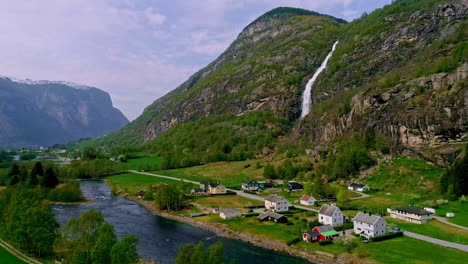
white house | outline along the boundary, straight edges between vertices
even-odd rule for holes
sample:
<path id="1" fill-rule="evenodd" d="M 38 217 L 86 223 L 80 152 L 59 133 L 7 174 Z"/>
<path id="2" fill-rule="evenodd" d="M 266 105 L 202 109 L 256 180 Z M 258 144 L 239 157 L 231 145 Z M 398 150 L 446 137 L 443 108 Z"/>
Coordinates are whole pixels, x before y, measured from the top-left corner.
<path id="1" fill-rule="evenodd" d="M 344 224 L 344 218 L 343 214 L 339 208 L 334 205 L 323 204 L 319 212 L 319 216 L 318 221 L 324 225 L 328 225 L 335 226 Z"/>
<path id="2" fill-rule="evenodd" d="M 265 199 L 265 208 L 274 212 L 281 212 L 288 211 L 289 209 L 289 202 L 284 198 L 275 194 L 269 194 Z"/>
<path id="3" fill-rule="evenodd" d="M 221 218 L 226 219 L 230 219 L 234 218 L 239 217 L 241 216 L 241 212 L 239 210 L 232 208 L 225 208 L 220 210 L 220 214 L 219 214 Z"/>
<path id="4" fill-rule="evenodd" d="M 364 237 L 370 239 L 368 238 L 384 235 L 386 232 L 386 222 L 381 216 L 368 214 L 360 212 L 353 218 L 354 228 L 354 233 L 358 234 Z"/>
<path id="5" fill-rule="evenodd" d="M 348 185 L 348 189 L 351 190 L 355 190 L 361 192 L 365 191 L 369 191 L 370 190 L 369 186 L 365 184 L 352 183 Z"/>
<path id="6" fill-rule="evenodd" d="M 422 208 L 421 208 L 409 206 L 406 207 L 402 207 L 394 209 L 396 210 L 388 209 L 387 210 L 390 214 L 391 217 L 413 223 L 422 224 L 426 223 L 432 219 L 432 212 L 427 211 Z"/>
<path id="7" fill-rule="evenodd" d="M 314 204 L 316 200 L 314 197 L 307 195 L 303 195 L 300 199 L 300 204 L 305 205 L 314 205 Z"/>

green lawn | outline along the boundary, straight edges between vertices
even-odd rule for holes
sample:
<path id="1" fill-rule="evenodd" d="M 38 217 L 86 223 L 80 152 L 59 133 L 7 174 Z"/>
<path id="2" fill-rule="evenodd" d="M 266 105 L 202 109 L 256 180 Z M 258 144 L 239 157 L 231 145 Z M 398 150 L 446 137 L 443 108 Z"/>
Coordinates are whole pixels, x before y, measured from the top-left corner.
<path id="1" fill-rule="evenodd" d="M 424 263 L 431 264 L 438 264 L 442 263 L 447 264 L 458 264 L 462 263 L 468 259 L 468 253 L 460 250 L 444 247 L 427 242 L 408 237 L 403 237 L 395 238 L 379 242 L 376 242 L 367 244 L 369 257 L 380 263 L 389 264 L 411 263 L 420 264 Z"/>
<path id="2" fill-rule="evenodd" d="M 442 199 L 437 189 L 441 177 L 446 170 L 432 165 L 421 159 L 413 159 L 406 157 L 397 157 L 389 162 L 381 164 L 377 170 L 367 178 L 364 182 L 370 186 L 371 192 L 367 193 L 372 197 L 362 199 L 352 200 L 349 204 L 360 210 L 371 210 L 377 212 L 385 211 L 387 207 L 394 207 L 408 205 L 422 206 L 426 201 Z"/>
<path id="3" fill-rule="evenodd" d="M 219 195 L 217 196 L 205 196 L 207 197 L 202 196 L 195 198 L 193 202 L 209 208 L 217 207 L 222 208 L 243 208 L 247 206 L 260 206 L 264 204 L 263 202 L 246 198 L 241 196 L 235 195 Z"/>
<path id="4" fill-rule="evenodd" d="M 4 248 L 0 247 L 0 263 L 11 264 L 24 264 L 26 263 L 17 258 L 6 250 Z"/>
<path id="5" fill-rule="evenodd" d="M 129 174 L 122 174 L 106 177 L 106 181 L 111 187 L 117 191 L 121 191 L 126 193 L 130 193 L 131 195 L 135 194 L 138 190 L 146 189 L 149 184 L 165 183 L 175 185 L 181 184 L 181 181 L 178 181 L 167 179 L 139 174 L 127 173 Z"/>
<path id="6" fill-rule="evenodd" d="M 130 159 L 126 162 L 119 163 L 119 169 L 124 170 L 134 170 L 143 171 L 141 170 L 148 171 L 156 170 L 159 168 L 163 158 L 158 156 L 146 156 L 148 157 L 144 157 L 135 159 Z"/>
<path id="7" fill-rule="evenodd" d="M 187 168 L 158 171 L 156 173 L 200 182 L 207 179 L 218 181 L 228 187 L 236 186 L 240 187 L 243 180 L 249 178 L 259 180 L 263 180 L 263 168 L 256 168 L 257 161 L 252 160 L 250 161 L 228 162 L 222 162 L 210 163 L 203 165 Z"/>
<path id="8" fill-rule="evenodd" d="M 468 202 L 462 202 L 456 201 L 454 202 L 449 202 L 448 204 L 440 206 L 441 207 L 436 209 L 436 214 L 439 216 L 445 216 L 447 212 L 448 213 L 454 213 L 456 217 L 452 218 L 447 218 L 448 220 L 449 221 L 455 224 L 463 226 L 468 227 Z"/>
<path id="9" fill-rule="evenodd" d="M 416 224 L 410 223 L 395 219 L 387 218 L 386 220 L 388 224 L 393 224 L 406 231 L 407 231 L 427 236 L 443 240 L 461 244 L 468 244 L 468 231 L 445 224 L 435 220 L 430 221 L 424 224 Z"/>
<path id="10" fill-rule="evenodd" d="M 251 234 L 268 239 L 272 239 L 279 240 L 284 242 L 301 236 L 301 232 L 296 225 L 289 226 L 285 224 L 280 224 L 267 221 L 263 222 L 259 222 L 255 216 L 254 217 L 236 218 L 237 219 L 223 220 L 219 222 L 225 223 L 232 229 Z"/>

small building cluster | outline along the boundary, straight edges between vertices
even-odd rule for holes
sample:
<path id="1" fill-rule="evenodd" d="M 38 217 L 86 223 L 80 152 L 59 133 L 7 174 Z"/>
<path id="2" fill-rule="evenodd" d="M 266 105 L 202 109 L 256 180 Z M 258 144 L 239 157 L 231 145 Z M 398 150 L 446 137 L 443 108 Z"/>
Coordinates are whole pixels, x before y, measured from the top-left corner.
<path id="1" fill-rule="evenodd" d="M 247 191 L 256 191 L 263 190 L 269 188 L 273 188 L 273 182 L 269 179 L 265 181 L 258 181 L 251 179 L 248 178 L 243 181 L 241 186 L 242 190 Z"/>
<path id="2" fill-rule="evenodd" d="M 227 193 L 227 188 L 223 185 L 218 182 L 216 182 L 216 183 L 209 180 L 207 180 L 200 183 L 200 188 L 198 188 L 192 189 L 191 193 L 194 194 L 204 194 L 202 193 L 211 194 L 223 194 Z"/>
<path id="3" fill-rule="evenodd" d="M 352 183 L 348 185 L 348 189 L 351 190 L 360 191 L 358 192 L 368 191 L 370 190 L 369 186 L 365 184 L 353 183 Z"/>

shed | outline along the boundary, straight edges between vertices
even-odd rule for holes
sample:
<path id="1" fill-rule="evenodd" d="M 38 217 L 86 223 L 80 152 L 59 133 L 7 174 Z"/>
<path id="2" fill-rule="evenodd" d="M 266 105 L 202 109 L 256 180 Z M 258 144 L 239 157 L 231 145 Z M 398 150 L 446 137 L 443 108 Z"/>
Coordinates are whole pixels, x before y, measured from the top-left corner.
<path id="1" fill-rule="evenodd" d="M 277 223 L 286 223 L 288 220 L 289 219 L 285 216 L 277 213 L 271 212 L 268 212 L 261 214 L 256 218 L 260 221 L 267 221 L 265 220 L 271 221 Z"/>
<path id="2" fill-rule="evenodd" d="M 241 215 L 240 211 L 234 208 L 225 208 L 220 210 L 220 217 L 224 219 L 230 219 L 238 217 L 242 216 Z"/>

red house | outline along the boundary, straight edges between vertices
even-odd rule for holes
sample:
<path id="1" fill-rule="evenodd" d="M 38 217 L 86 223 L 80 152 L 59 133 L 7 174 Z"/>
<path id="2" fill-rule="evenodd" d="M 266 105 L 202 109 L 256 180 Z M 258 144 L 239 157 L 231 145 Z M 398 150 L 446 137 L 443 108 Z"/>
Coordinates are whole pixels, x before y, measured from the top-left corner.
<path id="1" fill-rule="evenodd" d="M 318 242 L 320 239 L 320 234 L 316 232 L 310 232 L 306 233 L 303 233 L 303 240 L 306 242 L 315 243 L 313 242 Z"/>
<path id="2" fill-rule="evenodd" d="M 331 225 L 326 225 L 322 226 L 318 226 L 313 228 L 312 231 L 313 232 L 319 233 L 319 241 L 327 239 L 332 239 L 335 237 L 339 236 L 339 233 L 334 230 Z"/>

